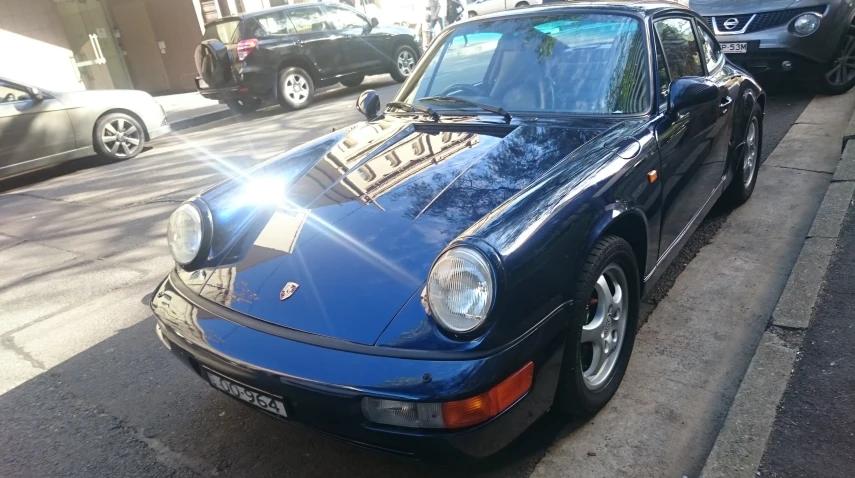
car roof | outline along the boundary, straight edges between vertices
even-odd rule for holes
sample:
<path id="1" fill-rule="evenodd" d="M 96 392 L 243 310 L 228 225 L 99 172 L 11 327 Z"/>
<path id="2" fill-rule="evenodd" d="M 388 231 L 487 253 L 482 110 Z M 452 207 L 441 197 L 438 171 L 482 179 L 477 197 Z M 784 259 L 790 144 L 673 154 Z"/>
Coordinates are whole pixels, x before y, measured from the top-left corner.
<path id="1" fill-rule="evenodd" d="M 290 5 L 285 5 L 244 13 L 237 15 L 226 16 L 208 23 L 205 25 L 230 21 L 243 20 L 267 14 L 272 12 L 292 10 L 300 8 L 315 6 L 319 6 L 323 4 L 330 4 L 347 8 L 352 8 L 347 5 L 343 4 L 328 2 L 309 2 Z"/>
<path id="2" fill-rule="evenodd" d="M 630 12 L 647 16 L 651 16 L 661 11 L 670 10 L 676 10 L 692 11 L 686 6 L 678 2 L 664 0 L 656 1 L 634 0 L 588 0 L 580 1 L 552 2 L 540 5 L 511 9 L 489 15 L 474 17 L 475 22 L 479 19 L 509 17 L 536 12 L 553 13 L 557 11 L 572 11 L 580 9 L 594 9 L 608 11 Z"/>

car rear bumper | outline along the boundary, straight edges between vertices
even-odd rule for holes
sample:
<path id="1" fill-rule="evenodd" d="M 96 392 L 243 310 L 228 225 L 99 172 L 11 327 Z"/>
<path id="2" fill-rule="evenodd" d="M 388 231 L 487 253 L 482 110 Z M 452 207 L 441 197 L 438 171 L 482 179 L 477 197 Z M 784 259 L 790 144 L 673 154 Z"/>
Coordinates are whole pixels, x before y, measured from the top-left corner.
<path id="1" fill-rule="evenodd" d="M 435 460 L 456 457 L 483 458 L 494 454 L 506 446 L 551 407 L 556 390 L 563 351 L 563 334 L 554 335 L 556 324 L 567 323 L 560 308 L 517 343 L 491 355 L 449 360 L 384 356 L 381 347 L 372 347 L 376 354 L 366 354 L 323 347 L 290 340 L 231 322 L 210 312 L 216 305 L 194 294 L 173 274 L 158 287 L 152 299 L 152 307 L 158 323 L 158 334 L 170 350 L 187 366 L 204 378 L 204 368 L 283 400 L 289 412 L 288 422 L 355 445 L 397 455 Z M 393 427 L 367 422 L 360 409 L 364 396 L 408 401 L 439 402 L 466 398 L 485 392 L 530 361 L 535 363 L 535 378 L 531 389 L 511 407 L 487 422 L 461 430 L 435 430 Z"/>
<path id="2" fill-rule="evenodd" d="M 261 71 L 245 71 L 240 76 L 240 81 L 229 85 L 215 88 L 207 85 L 201 84 L 202 79 L 198 77 L 195 80 L 197 90 L 203 97 L 220 101 L 224 101 L 236 99 L 265 98 L 272 95 L 273 89 L 273 77 L 270 75 L 266 75 Z"/>

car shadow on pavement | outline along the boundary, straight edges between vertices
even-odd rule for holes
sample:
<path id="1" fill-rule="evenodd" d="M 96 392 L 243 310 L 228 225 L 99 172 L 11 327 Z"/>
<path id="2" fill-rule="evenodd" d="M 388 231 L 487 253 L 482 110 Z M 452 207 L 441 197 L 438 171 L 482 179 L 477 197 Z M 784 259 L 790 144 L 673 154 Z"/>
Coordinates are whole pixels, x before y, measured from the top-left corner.
<path id="1" fill-rule="evenodd" d="M 212 389 L 164 348 L 154 335 L 154 319 L 150 317 L 77 355 L 0 396 L 0 416 L 4 417 L 0 433 L 0 476 L 165 476 L 221 475 L 232 476 L 368 477 L 375 478 L 393 477 L 466 476 L 527 477 L 551 443 L 565 427 L 566 421 L 549 413 L 496 458 L 468 465 L 439 465 L 402 459 L 354 447 L 289 425 L 254 410 Z M 172 470 L 164 474 L 164 463 Z"/>

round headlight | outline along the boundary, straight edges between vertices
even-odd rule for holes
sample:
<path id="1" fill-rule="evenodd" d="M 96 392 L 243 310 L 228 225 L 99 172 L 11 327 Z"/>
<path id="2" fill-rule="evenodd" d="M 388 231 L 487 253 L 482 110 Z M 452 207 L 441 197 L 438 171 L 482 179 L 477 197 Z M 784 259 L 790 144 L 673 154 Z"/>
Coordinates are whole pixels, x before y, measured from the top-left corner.
<path id="1" fill-rule="evenodd" d="M 454 333 L 465 333 L 474 330 L 484 322 L 492 305 L 494 294 L 494 284 L 492 268 L 485 258 L 478 252 L 473 249 L 459 246 L 444 253 L 435 264 L 430 273 L 427 288 L 429 307 L 433 316 L 441 326 Z"/>
<path id="2" fill-rule="evenodd" d="M 194 204 L 185 203 L 175 210 L 171 216 L 168 224 L 167 235 L 168 244 L 171 254 L 177 263 L 184 265 L 191 263 L 197 256 L 200 251 L 203 237 L 201 212 Z"/>
<path id="3" fill-rule="evenodd" d="M 808 13 L 797 16 L 793 23 L 793 28 L 796 33 L 800 35 L 809 35 L 815 32 L 819 27 L 821 16 L 815 13 Z"/>

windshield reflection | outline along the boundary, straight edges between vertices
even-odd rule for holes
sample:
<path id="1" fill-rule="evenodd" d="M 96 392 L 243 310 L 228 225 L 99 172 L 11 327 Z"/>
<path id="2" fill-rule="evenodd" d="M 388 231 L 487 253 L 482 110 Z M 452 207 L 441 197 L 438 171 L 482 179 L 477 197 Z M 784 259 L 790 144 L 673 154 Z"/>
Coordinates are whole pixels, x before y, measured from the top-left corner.
<path id="1" fill-rule="evenodd" d="M 613 14 L 576 13 L 520 17 L 461 25 L 442 39 L 443 44 L 433 49 L 417 73 L 419 80 L 409 82 L 397 97 L 398 101 L 440 109 L 468 110 L 479 111 L 478 107 L 458 101 L 437 102 L 436 97 L 453 96 L 514 112 L 586 114 L 636 114 L 646 112 L 650 106 L 650 79 L 648 74 L 646 45 L 640 20 L 633 17 Z"/>

